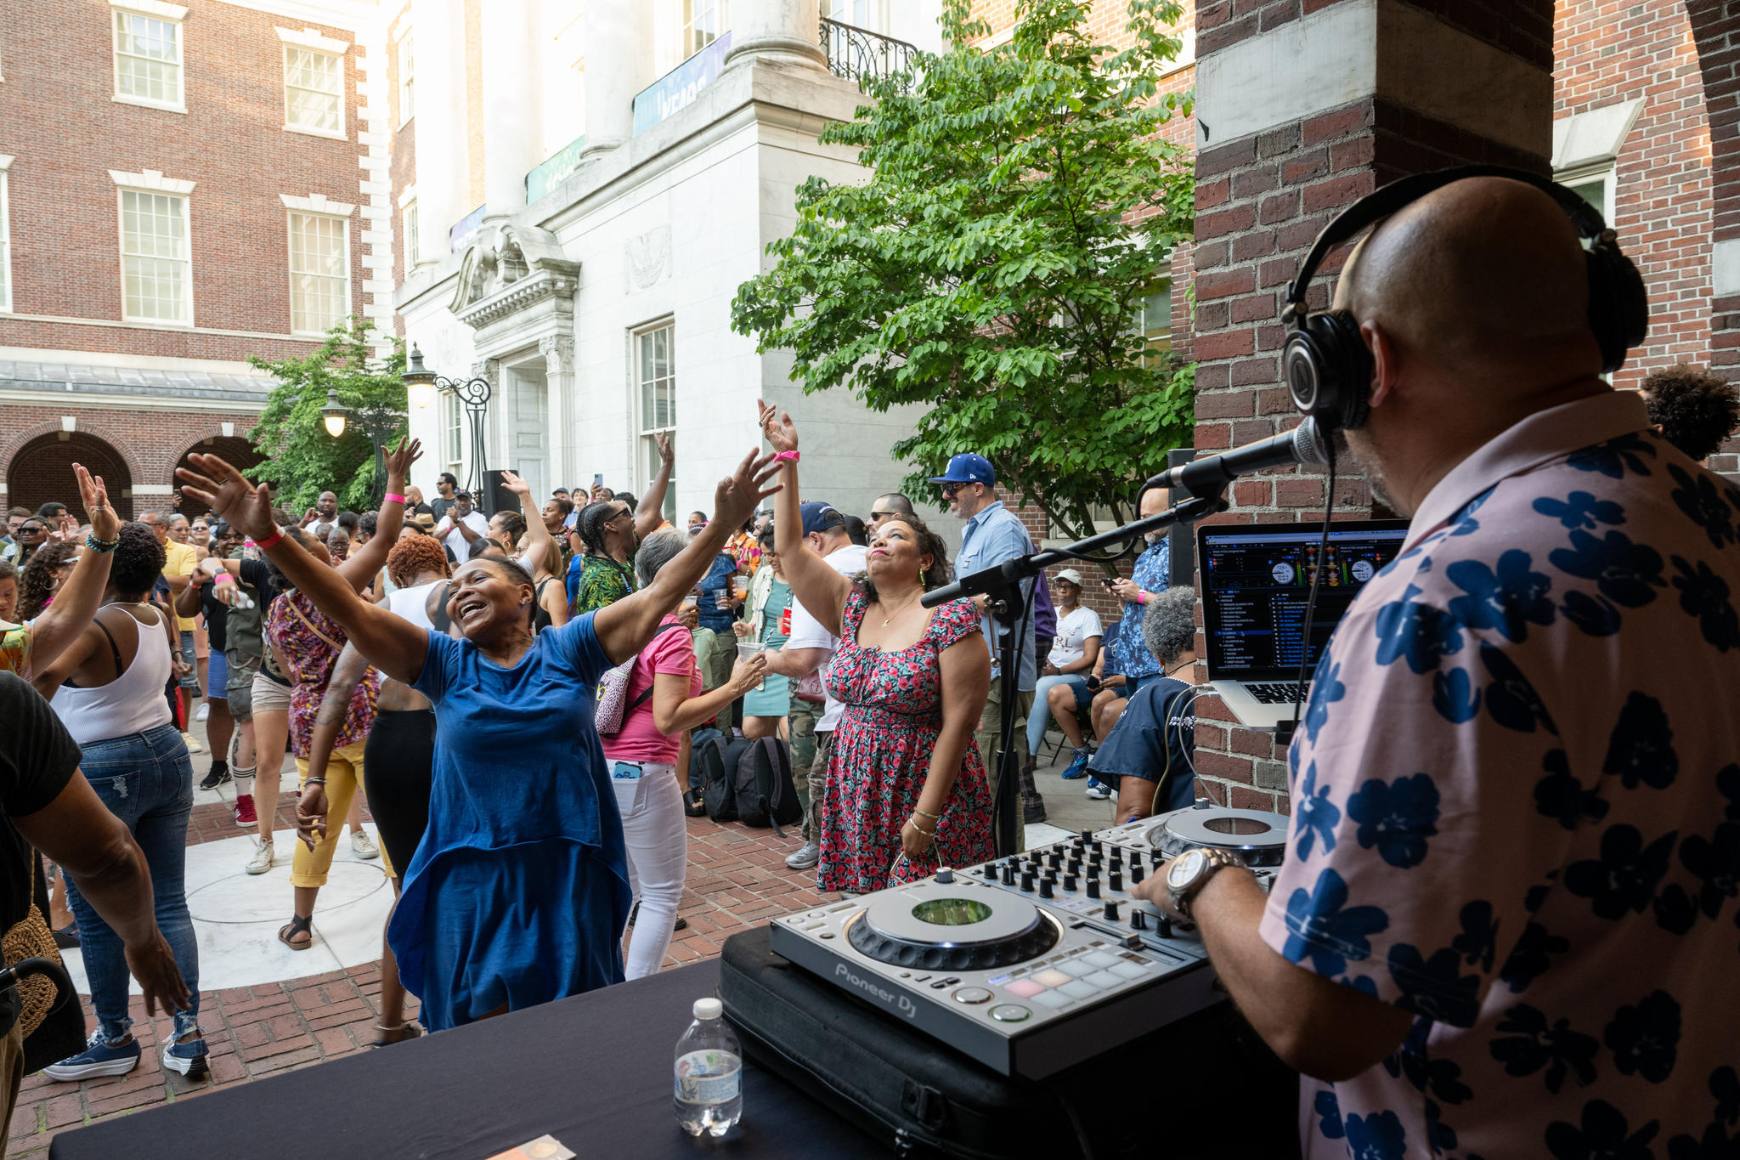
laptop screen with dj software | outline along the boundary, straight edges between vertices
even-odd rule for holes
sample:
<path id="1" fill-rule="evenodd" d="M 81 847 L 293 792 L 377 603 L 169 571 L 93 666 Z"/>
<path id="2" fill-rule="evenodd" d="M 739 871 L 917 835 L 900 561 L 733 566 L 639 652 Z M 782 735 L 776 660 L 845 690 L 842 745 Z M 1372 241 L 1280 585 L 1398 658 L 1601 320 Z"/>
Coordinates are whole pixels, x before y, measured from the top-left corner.
<path id="1" fill-rule="evenodd" d="M 1402 520 L 1338 522 L 1330 526 L 1326 569 L 1307 634 L 1302 624 L 1322 539 L 1322 527 L 1303 524 L 1269 525 L 1214 525 L 1198 527 L 1198 559 L 1201 566 L 1207 660 L 1213 679 L 1252 680 L 1297 680 L 1303 652 L 1306 665 L 1314 666 L 1336 625 L 1360 589 L 1401 551 L 1408 525 Z"/>

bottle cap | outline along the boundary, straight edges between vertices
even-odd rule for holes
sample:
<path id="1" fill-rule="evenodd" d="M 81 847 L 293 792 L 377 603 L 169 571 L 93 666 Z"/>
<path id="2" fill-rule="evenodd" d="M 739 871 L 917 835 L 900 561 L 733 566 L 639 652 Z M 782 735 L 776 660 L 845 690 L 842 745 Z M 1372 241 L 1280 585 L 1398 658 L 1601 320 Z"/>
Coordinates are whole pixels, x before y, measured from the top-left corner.
<path id="1" fill-rule="evenodd" d="M 696 1019 L 701 1020 L 718 1019 L 722 1014 L 722 1002 L 716 998 L 703 998 L 695 1001 L 693 1008 L 693 1014 Z"/>

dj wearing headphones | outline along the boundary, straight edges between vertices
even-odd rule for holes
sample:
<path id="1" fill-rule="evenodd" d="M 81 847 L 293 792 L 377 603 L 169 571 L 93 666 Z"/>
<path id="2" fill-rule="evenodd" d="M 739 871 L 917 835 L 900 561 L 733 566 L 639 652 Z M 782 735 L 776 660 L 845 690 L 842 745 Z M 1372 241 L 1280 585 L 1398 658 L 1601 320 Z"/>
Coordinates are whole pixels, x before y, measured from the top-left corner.
<path id="1" fill-rule="evenodd" d="M 1324 230 L 1289 290 L 1283 360 L 1292 396 L 1410 526 L 1402 556 L 1360 592 L 1323 654 L 1289 758 L 1293 812 L 1286 860 L 1269 891 L 1220 852 L 1187 852 L 1137 891 L 1197 925 L 1219 976 L 1258 1034 L 1303 1074 L 1301 1132 L 1306 1156 L 1704 1156 L 1740 1140 L 1740 931 L 1740 716 L 1732 711 L 1740 667 L 1740 490 L 1695 464 L 1652 431 L 1642 399 L 1603 380 L 1645 336 L 1649 314 L 1641 280 L 1596 212 L 1570 191 L 1525 173 L 1481 167 L 1406 178 L 1362 200 Z M 1326 313 L 1307 306 L 1309 282 L 1331 248 L 1359 237 Z"/>

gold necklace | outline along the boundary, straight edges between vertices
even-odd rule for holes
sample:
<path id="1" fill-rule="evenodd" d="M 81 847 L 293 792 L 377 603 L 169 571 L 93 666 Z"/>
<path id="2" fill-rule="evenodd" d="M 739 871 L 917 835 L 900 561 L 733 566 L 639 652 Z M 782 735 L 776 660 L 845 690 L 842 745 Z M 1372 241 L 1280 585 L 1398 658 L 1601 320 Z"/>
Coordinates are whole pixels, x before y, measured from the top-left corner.
<path id="1" fill-rule="evenodd" d="M 881 628 L 886 629 L 894 617 L 909 610 L 917 604 L 922 597 L 922 592 L 919 597 L 910 600 L 893 612 L 891 613 L 885 611 Z"/>

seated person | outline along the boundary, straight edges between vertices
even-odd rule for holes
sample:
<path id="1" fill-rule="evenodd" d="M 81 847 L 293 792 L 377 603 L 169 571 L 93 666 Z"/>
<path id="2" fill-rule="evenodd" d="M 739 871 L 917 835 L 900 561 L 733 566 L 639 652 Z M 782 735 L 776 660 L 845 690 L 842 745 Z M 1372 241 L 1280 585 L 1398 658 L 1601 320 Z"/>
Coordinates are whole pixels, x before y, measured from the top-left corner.
<path id="1" fill-rule="evenodd" d="M 1127 706 L 1086 767 L 1092 775 L 1117 789 L 1116 822 L 1122 823 L 1191 805 L 1196 791 L 1193 762 L 1195 686 L 1172 675 L 1195 663 L 1194 589 L 1177 585 L 1148 601 L 1142 627 L 1147 646 L 1164 668 L 1164 676 L 1146 681 L 1123 703 Z"/>
<path id="2" fill-rule="evenodd" d="M 1027 725 L 1030 773 L 1050 721 L 1055 719 L 1073 750 L 1072 760 L 1061 775 L 1067 780 L 1085 776 L 1089 753 L 1082 736 L 1078 715 L 1091 701 L 1093 694 L 1087 688 L 1088 674 L 1100 657 L 1103 629 L 1098 613 L 1081 605 L 1082 579 L 1080 571 L 1066 567 L 1051 580 L 1056 602 L 1056 631 L 1035 690 L 1034 702 Z"/>

